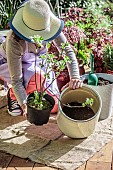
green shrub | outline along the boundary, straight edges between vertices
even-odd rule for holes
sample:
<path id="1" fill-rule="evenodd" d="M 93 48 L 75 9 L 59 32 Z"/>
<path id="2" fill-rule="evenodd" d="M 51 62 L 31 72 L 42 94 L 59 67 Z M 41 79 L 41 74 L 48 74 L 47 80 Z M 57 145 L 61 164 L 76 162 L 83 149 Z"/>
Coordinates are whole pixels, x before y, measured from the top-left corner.
<path id="1" fill-rule="evenodd" d="M 9 24 L 8 26 L 9 21 L 13 15 L 19 5 L 20 5 L 21 1 L 22 0 L 3 0 L 1 1 L 0 2 L 0 28 L 3 29 L 9 28 Z"/>

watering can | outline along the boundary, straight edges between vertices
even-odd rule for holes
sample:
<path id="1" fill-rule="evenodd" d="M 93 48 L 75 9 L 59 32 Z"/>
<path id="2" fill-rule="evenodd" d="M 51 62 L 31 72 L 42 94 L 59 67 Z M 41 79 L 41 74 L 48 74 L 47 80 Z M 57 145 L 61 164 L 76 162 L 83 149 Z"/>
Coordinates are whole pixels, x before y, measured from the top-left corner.
<path id="1" fill-rule="evenodd" d="M 95 55 L 91 54 L 90 59 L 90 63 L 91 71 L 88 76 L 88 85 L 93 85 L 97 86 L 98 84 L 98 77 L 97 76 L 94 72 L 94 56 Z"/>

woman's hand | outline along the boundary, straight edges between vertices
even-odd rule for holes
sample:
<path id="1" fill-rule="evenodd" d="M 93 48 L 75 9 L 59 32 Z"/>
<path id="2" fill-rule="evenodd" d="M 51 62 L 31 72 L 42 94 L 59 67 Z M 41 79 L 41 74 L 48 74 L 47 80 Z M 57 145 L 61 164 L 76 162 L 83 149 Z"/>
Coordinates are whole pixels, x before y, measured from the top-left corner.
<path id="1" fill-rule="evenodd" d="M 61 91 L 63 91 L 66 87 L 70 87 L 69 88 L 74 90 L 74 89 L 82 87 L 83 83 L 83 81 L 79 79 L 71 79 L 69 83 L 68 83 L 64 86 L 62 87 Z"/>
<path id="2" fill-rule="evenodd" d="M 21 107 L 23 111 L 23 116 L 26 117 L 27 115 L 27 105 L 25 104 L 24 103 Z"/>

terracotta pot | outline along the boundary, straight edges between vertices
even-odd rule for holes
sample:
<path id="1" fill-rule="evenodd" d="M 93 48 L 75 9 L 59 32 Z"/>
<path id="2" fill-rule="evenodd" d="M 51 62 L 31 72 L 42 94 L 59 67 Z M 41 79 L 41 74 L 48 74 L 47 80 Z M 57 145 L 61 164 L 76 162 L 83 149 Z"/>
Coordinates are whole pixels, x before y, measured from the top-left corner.
<path id="1" fill-rule="evenodd" d="M 81 75 L 85 74 L 85 70 L 84 65 L 80 65 L 82 66 L 79 66 L 79 71 L 80 75 Z"/>
<path id="2" fill-rule="evenodd" d="M 78 57 L 77 62 L 78 60 L 79 71 L 80 75 L 81 75 L 85 74 L 85 70 L 84 65 L 82 59 L 79 59 Z"/>
<path id="3" fill-rule="evenodd" d="M 109 74 L 113 74 L 113 71 L 109 70 L 107 70 L 106 73 Z"/>
<path id="4" fill-rule="evenodd" d="M 57 84 L 60 92 L 61 92 L 61 88 L 65 85 L 70 81 L 68 69 L 65 69 L 65 70 L 61 72 L 57 79 Z M 79 66 L 79 71 L 80 75 L 86 74 L 85 73 L 84 65 L 80 65 L 82 66 Z"/>
<path id="5" fill-rule="evenodd" d="M 65 85 L 70 81 L 68 70 L 67 69 L 63 71 L 62 71 L 58 77 L 57 79 L 57 83 L 59 91 L 61 92 L 61 88 Z"/>

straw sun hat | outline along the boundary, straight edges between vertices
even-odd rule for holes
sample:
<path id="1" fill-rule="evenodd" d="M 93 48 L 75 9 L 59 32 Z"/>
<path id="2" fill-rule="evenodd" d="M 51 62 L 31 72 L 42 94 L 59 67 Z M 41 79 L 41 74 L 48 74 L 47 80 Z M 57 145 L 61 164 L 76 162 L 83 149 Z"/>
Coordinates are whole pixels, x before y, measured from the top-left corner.
<path id="1" fill-rule="evenodd" d="M 18 36 L 27 41 L 31 41 L 30 37 L 36 35 L 42 36 L 46 41 L 50 41 L 56 38 L 61 32 L 64 26 L 64 25 L 63 21 L 59 19 L 51 12 L 48 4 L 43 0 L 27 0 L 20 6 L 14 16 L 10 21 L 10 27 Z"/>

